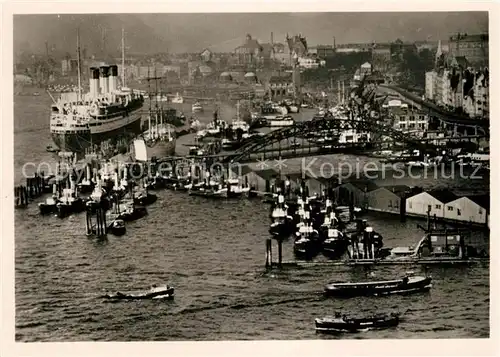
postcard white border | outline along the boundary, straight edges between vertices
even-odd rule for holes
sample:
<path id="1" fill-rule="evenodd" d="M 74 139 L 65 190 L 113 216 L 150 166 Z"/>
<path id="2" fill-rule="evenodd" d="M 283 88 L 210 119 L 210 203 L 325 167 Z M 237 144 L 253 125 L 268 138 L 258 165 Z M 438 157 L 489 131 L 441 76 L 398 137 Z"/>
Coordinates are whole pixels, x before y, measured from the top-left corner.
<path id="1" fill-rule="evenodd" d="M 454 1 L 321 1 L 316 0 L 302 1 L 286 1 L 282 0 L 266 1 L 201 1 L 181 0 L 174 1 L 139 2 L 121 1 L 106 2 L 92 1 L 11 2 L 2 4 L 2 53 L 1 60 L 3 90 L 1 94 L 2 121 L 1 215 L 2 230 L 1 245 L 1 278 L 2 294 L 0 355 L 5 356 L 157 356 L 163 355 L 174 356 L 287 356 L 378 355 L 385 356 L 450 355 L 456 356 L 497 355 L 499 351 L 495 342 L 498 332 L 498 281 L 499 269 L 498 256 L 499 246 L 497 237 L 491 238 L 490 289 L 490 339 L 432 340 L 384 340 L 286 341 L 218 342 L 134 342 L 112 343 L 98 342 L 76 343 L 14 343 L 15 309 L 14 276 L 13 179 L 13 91 L 12 14 L 61 13 L 87 13 L 97 10 L 102 13 L 209 12 L 299 12 L 393 11 L 489 11 L 490 61 L 491 84 L 490 88 L 491 128 L 491 137 L 500 134 L 496 120 L 500 120 L 499 101 L 500 96 L 499 79 L 499 3 Z M 491 232 L 498 232 L 497 215 L 498 205 L 491 199 Z M 498 176 L 496 161 L 492 161 L 491 170 L 492 183 Z M 500 154 L 494 139 L 491 143 L 492 159 Z M 491 185 L 491 198 L 496 197 L 497 186 Z"/>

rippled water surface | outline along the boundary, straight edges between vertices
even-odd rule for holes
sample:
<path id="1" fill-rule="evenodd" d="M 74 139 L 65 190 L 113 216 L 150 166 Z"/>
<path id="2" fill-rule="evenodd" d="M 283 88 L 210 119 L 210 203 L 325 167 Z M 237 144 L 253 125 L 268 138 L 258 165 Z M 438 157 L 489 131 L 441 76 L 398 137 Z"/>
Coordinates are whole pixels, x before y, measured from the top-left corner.
<path id="1" fill-rule="evenodd" d="M 403 297 L 370 298 L 345 300 L 325 299 L 321 294 L 324 284 L 330 280 L 361 279 L 365 276 L 364 268 L 330 267 L 321 266 L 266 272 L 264 268 L 268 218 L 267 208 L 258 200 L 220 201 L 214 202 L 176 192 L 160 191 L 158 201 L 148 208 L 149 216 L 127 225 L 127 235 L 120 237 L 109 236 L 106 240 L 88 239 L 84 233 L 85 216 L 77 215 L 61 220 L 55 217 L 39 217 L 36 204 L 15 212 L 16 304 L 16 340 L 21 341 L 161 340 L 299 339 L 336 338 L 448 338 L 489 336 L 489 269 L 487 264 L 450 267 L 431 267 L 426 270 L 434 277 L 434 286 L 429 293 Z M 20 169 L 24 160 L 48 161 L 52 157 L 44 151 L 49 139 L 47 118 L 49 101 L 42 96 L 15 101 L 15 160 L 16 178 L 20 181 Z M 313 318 L 332 313 L 337 309 L 348 312 L 405 311 L 404 320 L 397 328 L 339 336 L 316 335 Z M 385 245 L 413 244 L 422 236 L 413 219 L 401 224 L 398 217 L 370 215 L 367 220 L 385 236 Z M 141 289 L 160 282 L 166 282 L 176 287 L 176 298 L 171 301 L 140 301 L 109 303 L 100 298 L 106 292 Z M 393 277 L 403 273 L 408 268 L 395 266 L 378 268 L 373 272 L 379 277 Z M 292 259 L 292 241 L 284 244 L 284 260 Z"/>

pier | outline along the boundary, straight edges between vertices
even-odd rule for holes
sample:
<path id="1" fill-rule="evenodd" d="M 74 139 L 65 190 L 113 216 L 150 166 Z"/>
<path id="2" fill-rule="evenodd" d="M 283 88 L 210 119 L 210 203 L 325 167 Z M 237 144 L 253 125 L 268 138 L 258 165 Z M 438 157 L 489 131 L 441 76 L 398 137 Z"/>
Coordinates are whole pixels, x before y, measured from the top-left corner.
<path id="1" fill-rule="evenodd" d="M 14 189 L 15 208 L 23 208 L 27 207 L 30 202 L 39 197 L 43 194 L 47 192 L 46 186 L 47 184 L 47 180 L 44 175 L 44 172 L 39 173 L 41 174 L 35 173 L 33 177 L 26 178 L 26 185 L 15 186 Z"/>

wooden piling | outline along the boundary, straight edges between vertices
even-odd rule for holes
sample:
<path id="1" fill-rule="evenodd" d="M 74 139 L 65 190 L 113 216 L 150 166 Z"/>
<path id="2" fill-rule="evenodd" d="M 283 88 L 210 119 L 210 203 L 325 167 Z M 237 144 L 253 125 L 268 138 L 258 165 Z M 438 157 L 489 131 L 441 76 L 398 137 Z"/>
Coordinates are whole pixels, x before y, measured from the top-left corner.
<path id="1" fill-rule="evenodd" d="M 92 216 L 91 207 L 87 207 L 86 212 L 86 235 L 91 235 L 92 233 Z"/>
<path id="2" fill-rule="evenodd" d="M 407 193 L 403 192 L 401 197 L 400 204 L 400 222 L 404 223 L 405 221 L 406 223 L 406 194 Z"/>
<path id="3" fill-rule="evenodd" d="M 281 268 L 282 266 L 282 247 L 283 241 L 282 237 L 280 237 L 277 239 L 278 243 L 278 267 Z"/>
<path id="4" fill-rule="evenodd" d="M 265 264 L 267 269 L 272 267 L 272 241 L 269 237 L 267 240 L 266 238 L 266 262 Z"/>

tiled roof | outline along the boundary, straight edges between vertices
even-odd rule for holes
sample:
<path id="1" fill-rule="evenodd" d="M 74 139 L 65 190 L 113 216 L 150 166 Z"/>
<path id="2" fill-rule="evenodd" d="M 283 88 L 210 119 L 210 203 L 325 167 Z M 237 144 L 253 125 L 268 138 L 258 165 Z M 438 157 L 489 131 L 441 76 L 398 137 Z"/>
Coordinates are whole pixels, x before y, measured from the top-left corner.
<path id="1" fill-rule="evenodd" d="M 233 173 L 244 176 L 245 175 L 254 171 L 247 165 L 240 165 L 237 167 L 232 167 L 231 170 Z"/>
<path id="2" fill-rule="evenodd" d="M 264 179 L 265 180 L 269 180 L 277 177 L 278 173 L 273 169 L 266 169 L 262 170 L 254 171 L 256 175 Z"/>
<path id="3" fill-rule="evenodd" d="M 346 183 L 346 184 L 350 184 L 362 191 L 365 192 L 369 192 L 375 190 L 379 188 L 380 187 L 373 182 L 374 181 L 368 180 L 354 180 L 356 181 L 351 181 Z"/>
<path id="4" fill-rule="evenodd" d="M 452 201 L 458 198 L 459 197 L 449 190 L 444 189 L 442 190 L 435 190 L 427 191 L 427 193 L 438 200 L 443 203 L 447 203 Z"/>
<path id="5" fill-rule="evenodd" d="M 465 196 L 483 208 L 487 210 L 489 210 L 490 206 L 490 195 L 473 195 L 469 196 Z"/>

